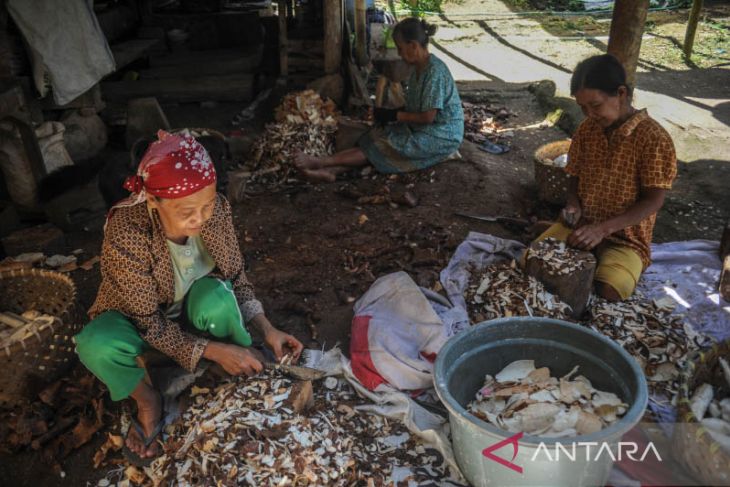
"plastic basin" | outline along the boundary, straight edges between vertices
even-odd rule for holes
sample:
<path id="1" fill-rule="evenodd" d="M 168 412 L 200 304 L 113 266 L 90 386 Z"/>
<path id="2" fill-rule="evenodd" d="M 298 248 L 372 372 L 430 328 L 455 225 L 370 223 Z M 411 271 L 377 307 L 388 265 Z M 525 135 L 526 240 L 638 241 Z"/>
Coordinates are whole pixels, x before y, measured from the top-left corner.
<path id="1" fill-rule="evenodd" d="M 435 387 L 440 399 L 448 410 L 454 451 L 459 467 L 473 486 L 589 486 L 605 484 L 613 463 L 612 455 L 605 451 L 597 455 L 604 443 L 616 454 L 620 439 L 641 420 L 648 401 L 647 385 L 643 372 L 636 361 L 617 344 L 589 328 L 554 319 L 525 317 L 500 319 L 484 322 L 450 339 L 439 352 L 435 367 Z M 535 367 L 549 367 L 554 378 L 569 373 L 575 365 L 580 366 L 578 374 L 586 376 L 596 389 L 616 393 L 630 407 L 625 415 L 609 427 L 593 434 L 558 439 L 526 436 L 516 439 L 514 434 L 500 429 L 467 412 L 466 407 L 483 383 L 486 374 L 494 375 L 515 360 L 535 360 Z M 518 445 L 515 458 L 513 444 L 507 444 L 489 453 L 511 463 L 510 467 L 484 455 L 483 451 L 509 438 Z"/>

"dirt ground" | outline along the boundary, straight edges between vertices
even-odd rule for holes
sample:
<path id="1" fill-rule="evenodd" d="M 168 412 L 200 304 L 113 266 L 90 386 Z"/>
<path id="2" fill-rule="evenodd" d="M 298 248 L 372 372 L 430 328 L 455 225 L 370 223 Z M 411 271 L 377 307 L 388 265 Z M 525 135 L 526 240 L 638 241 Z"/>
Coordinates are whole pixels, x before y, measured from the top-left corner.
<path id="1" fill-rule="evenodd" d="M 494 224 L 470 221 L 454 216 L 454 212 L 525 217 L 554 218 L 559 208 L 543 206 L 536 200 L 532 166 L 534 151 L 542 144 L 568 136 L 557 128 L 519 130 L 544 120 L 544 110 L 523 85 L 493 84 L 472 82 L 460 84 L 464 99 L 506 106 L 515 115 L 508 125 L 516 128 L 511 152 L 497 156 L 483 152 L 467 141 L 462 148 L 463 161 L 446 162 L 424 173 L 396 177 L 351 175 L 332 184 L 314 185 L 300 183 L 249 198 L 234 207 L 234 216 L 249 275 L 273 324 L 299 337 L 308 347 L 329 348 L 337 344 L 347 353 L 349 345 L 349 333 L 353 302 L 381 275 L 400 270 L 408 271 L 420 285 L 438 289 L 438 276 L 458 244 L 473 230 L 528 242 L 529 236 Z M 718 239 L 724 222 L 730 217 L 730 199 L 726 195 L 730 173 L 730 164 L 722 161 L 702 160 L 680 165 L 680 174 L 657 221 L 655 242 L 701 238 Z M 103 431 L 90 443 L 61 462 L 66 476 L 62 478 L 49 468 L 38 468 L 39 454 L 28 450 L 15 455 L 0 455 L 0 485 L 26 486 L 47 485 L 94 485 L 102 472 L 92 470 L 91 457 L 103 439 Z M 164 107 L 173 126 L 205 126 L 226 132 L 230 131 L 230 117 L 241 108 L 229 105 L 203 108 L 195 106 Z M 417 207 L 357 204 L 357 196 L 411 191 L 420 199 Z M 72 275 L 78 286 L 80 303 L 88 309 L 93 299 L 100 280 L 98 267 L 91 271 L 75 271 Z M 89 255 L 99 254 L 102 235 L 97 227 L 88 231 L 68 234 L 68 251 L 81 247 Z M 113 427 L 119 407 L 110 405 L 107 428 Z M 126 153 L 117 150 L 113 157 L 126 157 Z"/>

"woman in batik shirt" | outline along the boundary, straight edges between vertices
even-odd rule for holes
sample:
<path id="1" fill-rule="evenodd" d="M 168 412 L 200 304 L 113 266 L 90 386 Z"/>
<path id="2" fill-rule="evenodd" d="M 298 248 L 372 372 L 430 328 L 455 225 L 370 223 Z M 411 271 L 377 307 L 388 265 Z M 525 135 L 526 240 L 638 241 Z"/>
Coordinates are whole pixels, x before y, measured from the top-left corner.
<path id="1" fill-rule="evenodd" d="M 631 296 L 643 271 L 650 263 L 650 246 L 657 213 L 664 203 L 666 191 L 670 189 L 677 172 L 675 148 L 669 134 L 645 111 L 632 107 L 632 88 L 627 84 L 625 70 L 618 60 L 610 54 L 590 57 L 578 64 L 571 78 L 571 91 L 586 117 L 575 133 L 569 151 L 566 171 L 571 177 L 567 204 L 562 213 L 562 222 L 551 227 L 539 240 L 552 237 L 567 241 L 572 247 L 594 251 L 599 261 L 595 276 L 597 294 L 611 301 L 623 300 Z"/>
<path id="2" fill-rule="evenodd" d="M 159 447 L 155 441 L 163 426 L 161 396 L 147 382 L 138 357 L 153 348 L 170 357 L 187 370 L 194 371 L 202 357 L 216 363 L 232 375 L 253 375 L 263 370 L 259 354 L 250 348 L 252 341 L 247 326 L 256 327 L 278 359 L 288 352 L 297 359 L 303 347 L 297 339 L 273 327 L 267 319 L 246 275 L 228 201 L 216 192 L 216 175 L 213 163 L 205 149 L 193 137 L 173 135 L 160 131 L 159 140 L 151 145 L 140 163 L 137 175 L 127 179 L 125 186 L 133 195 L 112 208 L 106 224 L 101 259 L 102 282 L 95 302 L 89 312 L 92 319 L 75 338 L 77 352 L 83 364 L 105 383 L 114 401 L 132 397 L 137 403 L 138 415 L 127 435 L 125 452 L 130 460 L 143 463 L 158 455 Z"/>

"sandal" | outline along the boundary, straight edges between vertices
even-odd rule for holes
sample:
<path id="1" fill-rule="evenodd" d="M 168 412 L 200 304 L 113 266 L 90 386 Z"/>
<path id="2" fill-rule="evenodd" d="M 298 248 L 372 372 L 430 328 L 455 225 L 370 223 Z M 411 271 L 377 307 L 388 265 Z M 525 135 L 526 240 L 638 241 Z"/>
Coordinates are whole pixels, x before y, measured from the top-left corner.
<path id="1" fill-rule="evenodd" d="M 129 463 L 137 467 L 148 467 L 157 457 L 142 458 L 128 447 L 126 443 L 127 438 L 132 427 L 134 428 L 141 439 L 146 450 L 158 437 L 166 425 L 167 424 L 164 417 L 158 423 L 149 436 L 150 437 L 145 436 L 144 430 L 138 421 L 132 418 L 130 428 L 124 438 L 123 454 Z"/>

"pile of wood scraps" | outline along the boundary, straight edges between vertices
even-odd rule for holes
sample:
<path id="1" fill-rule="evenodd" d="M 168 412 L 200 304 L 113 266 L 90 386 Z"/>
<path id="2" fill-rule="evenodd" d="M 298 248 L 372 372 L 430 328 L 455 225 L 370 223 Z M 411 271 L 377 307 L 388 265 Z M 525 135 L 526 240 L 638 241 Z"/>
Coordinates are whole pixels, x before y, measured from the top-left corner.
<path id="1" fill-rule="evenodd" d="M 566 319 L 569 309 L 568 305 L 546 290 L 542 283 L 527 275 L 520 269 L 514 260 L 507 264 L 501 264 L 490 266 L 480 273 L 472 272 L 469 284 L 465 296 L 470 319 L 474 324 L 487 320 L 504 317 L 521 316 L 534 316 Z"/>
<path id="2" fill-rule="evenodd" d="M 582 256 L 583 252 L 569 246 L 564 242 L 551 237 L 536 243 L 534 247 L 530 247 L 527 251 L 526 260 L 535 259 L 543 261 L 543 266 L 550 274 L 557 275 L 565 275 L 572 274 L 582 269 L 586 268 L 589 264 Z"/>
<path id="3" fill-rule="evenodd" d="M 106 478 L 111 482 L 130 482 L 136 485 L 197 485 L 201 482 L 212 485 L 257 485 L 261 486 L 298 485 L 387 485 L 396 469 L 410 468 L 409 479 L 417 483 L 439 482 L 449 477 L 449 469 L 441 455 L 425 446 L 408 432 L 402 424 L 358 411 L 356 407 L 360 402 L 350 386 L 333 377 L 317 382 L 293 382 L 274 369 L 251 379 L 232 379 L 214 388 L 193 388 L 194 404 L 183 415 L 179 421 L 168 427 L 163 454 L 148 467 L 141 469 L 131 466 L 124 471 L 124 478 L 115 477 L 118 471 L 110 471 Z M 301 399 L 307 388 L 310 400 Z M 308 410 L 307 403 L 313 399 L 313 404 Z"/>
<path id="4" fill-rule="evenodd" d="M 682 316 L 673 314 L 673 301 L 670 297 L 657 301 L 646 300 L 637 290 L 634 296 L 621 302 L 612 303 L 600 298 L 594 298 L 589 308 L 589 318 L 585 324 L 614 340 L 635 358 L 644 371 L 652 392 L 665 392 L 666 397 L 671 398 L 677 393 L 679 373 L 688 353 L 706 346 L 707 337 L 696 333 L 684 320 Z"/>
<path id="5" fill-rule="evenodd" d="M 511 363 L 494 376 L 487 375 L 484 384 L 477 393 L 475 399 L 467 406 L 470 413 L 500 428 L 514 433 L 521 432 L 531 435 L 550 437 L 569 437 L 594 433 L 613 424 L 627 411 L 628 405 L 613 393 L 595 389 L 588 378 L 581 375 L 572 378 L 578 371 L 578 366 L 574 367 L 571 372 L 559 379 L 551 375 L 550 369 L 546 367 L 536 368 L 533 360 L 520 360 Z"/>
<path id="6" fill-rule="evenodd" d="M 256 182 L 268 185 L 278 185 L 295 176 L 296 171 L 293 165 L 293 159 L 298 152 L 316 156 L 333 155 L 335 144 L 334 136 L 337 129 L 337 108 L 331 100 L 324 101 L 313 89 L 287 95 L 276 110 L 275 122 L 267 125 L 263 135 L 253 144 L 248 161 L 244 165 L 244 171 L 250 172 L 250 182 Z"/>

